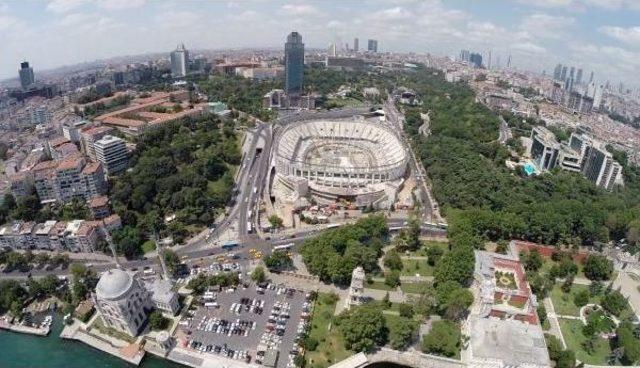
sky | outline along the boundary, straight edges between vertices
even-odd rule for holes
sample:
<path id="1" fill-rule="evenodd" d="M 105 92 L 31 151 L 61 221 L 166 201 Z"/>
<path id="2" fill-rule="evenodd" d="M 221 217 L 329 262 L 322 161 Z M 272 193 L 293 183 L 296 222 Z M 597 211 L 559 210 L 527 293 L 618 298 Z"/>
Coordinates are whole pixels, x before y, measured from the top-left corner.
<path id="1" fill-rule="evenodd" d="M 333 41 L 352 45 L 354 36 L 359 38 L 361 48 L 369 38 L 378 39 L 379 51 L 417 52 L 456 57 L 462 49 L 481 52 L 486 56 L 490 49 L 494 66 L 499 55 L 503 67 L 510 54 L 513 67 L 551 74 L 557 62 L 584 68 L 585 78 L 593 70 L 598 80 L 640 85 L 640 0 L 319 0 L 313 1 L 291 0 L 172 0 L 0 0 L 0 78 L 16 77 L 19 62 L 27 59 L 36 71 L 55 67 L 116 56 L 171 51 L 182 41 L 188 49 L 214 49 L 234 47 L 282 47 L 287 33 L 297 29 L 308 48 L 326 48 Z"/>

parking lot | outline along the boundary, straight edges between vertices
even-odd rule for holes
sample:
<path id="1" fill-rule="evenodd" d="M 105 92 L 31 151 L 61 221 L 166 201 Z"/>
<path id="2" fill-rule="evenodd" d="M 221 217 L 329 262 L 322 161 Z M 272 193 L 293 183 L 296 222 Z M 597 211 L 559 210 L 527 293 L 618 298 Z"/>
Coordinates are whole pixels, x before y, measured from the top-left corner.
<path id="1" fill-rule="evenodd" d="M 190 338 L 189 347 L 202 352 L 256 364 L 268 364 L 270 359 L 264 357 L 271 355 L 268 350 L 275 350 L 279 352 L 276 368 L 293 367 L 293 359 L 298 353 L 298 341 L 306 330 L 311 304 L 307 300 L 307 292 L 286 288 L 282 285 L 264 284 L 260 287 L 252 283 L 246 289 L 241 285 L 236 288 L 230 288 L 217 291 L 209 291 L 204 294 L 199 307 L 193 312 L 193 316 L 181 322 L 181 328 Z"/>

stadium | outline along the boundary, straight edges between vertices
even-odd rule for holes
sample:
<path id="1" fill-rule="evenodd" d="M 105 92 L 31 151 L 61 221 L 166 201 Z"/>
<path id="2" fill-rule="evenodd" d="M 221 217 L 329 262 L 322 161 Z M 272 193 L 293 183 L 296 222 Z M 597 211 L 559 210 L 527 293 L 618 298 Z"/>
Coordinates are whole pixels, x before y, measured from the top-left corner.
<path id="1" fill-rule="evenodd" d="M 275 151 L 275 169 L 278 179 L 301 196 L 310 194 L 320 202 L 331 202 L 342 198 L 361 206 L 371 205 L 378 206 L 387 205 L 386 201 L 395 199 L 395 193 L 403 180 L 408 160 L 407 151 L 396 133 L 387 126 L 376 120 L 366 120 L 362 117 L 348 119 L 335 119 L 309 120 L 289 124 L 281 131 L 276 140 Z"/>

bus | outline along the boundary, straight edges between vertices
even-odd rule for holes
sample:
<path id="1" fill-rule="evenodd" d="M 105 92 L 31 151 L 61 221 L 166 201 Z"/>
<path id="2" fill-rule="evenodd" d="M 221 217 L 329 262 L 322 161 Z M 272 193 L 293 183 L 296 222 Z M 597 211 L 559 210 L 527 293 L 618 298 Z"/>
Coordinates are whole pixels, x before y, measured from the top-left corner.
<path id="1" fill-rule="evenodd" d="M 334 224 L 327 224 L 326 228 L 328 229 L 340 227 L 343 224 L 336 223 L 332 223 Z"/>
<path id="2" fill-rule="evenodd" d="M 228 250 L 236 247 L 239 245 L 237 241 L 233 240 L 229 240 L 222 244 L 222 249 Z"/>
<path id="3" fill-rule="evenodd" d="M 277 251 L 278 250 L 288 250 L 292 248 L 295 244 L 296 243 L 289 243 L 287 244 L 275 246 L 274 245 L 273 250 Z"/>
<path id="4" fill-rule="evenodd" d="M 247 224 L 247 233 L 251 233 L 252 231 L 252 225 L 250 221 L 248 221 Z"/>

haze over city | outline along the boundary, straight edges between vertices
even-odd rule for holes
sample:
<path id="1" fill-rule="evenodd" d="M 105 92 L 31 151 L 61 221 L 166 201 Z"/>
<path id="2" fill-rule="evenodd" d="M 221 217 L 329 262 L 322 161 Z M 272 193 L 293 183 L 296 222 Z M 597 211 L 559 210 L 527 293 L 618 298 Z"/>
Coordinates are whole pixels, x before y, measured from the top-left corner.
<path id="1" fill-rule="evenodd" d="M 210 0 L 0 0 L 0 164 L 0 367 L 86 368 L 87 364 L 103 367 L 180 368 L 618 368 L 640 365 L 640 0 L 439 1 L 435 0 L 218 1 Z"/>
<path id="2" fill-rule="evenodd" d="M 594 70 L 599 81 L 639 83 L 640 77 L 636 72 L 640 66 L 640 30 L 637 23 L 640 4 L 632 0 L 559 0 L 525 1 L 495 0 L 483 1 L 395 0 L 299 1 L 200 1 L 164 2 L 140 0 L 54 0 L 50 1 L 9 1 L 0 3 L 0 41 L 3 46 L 3 57 L 0 61 L 0 78 L 7 78 L 14 75 L 17 64 L 25 58 L 44 69 L 109 57 L 162 51 L 182 41 L 194 49 L 205 49 L 251 47 L 278 47 L 286 30 L 295 29 L 305 34 L 306 47 L 321 48 L 337 40 L 339 45 L 351 41 L 352 36 L 363 35 L 381 40 L 383 51 L 422 52 L 454 56 L 460 48 L 475 49 L 487 53 L 492 50 L 494 64 L 499 57 L 504 65 L 511 54 L 513 66 L 539 72 L 551 70 L 557 62 L 574 63 L 586 70 Z"/>

